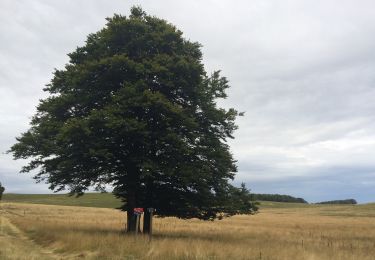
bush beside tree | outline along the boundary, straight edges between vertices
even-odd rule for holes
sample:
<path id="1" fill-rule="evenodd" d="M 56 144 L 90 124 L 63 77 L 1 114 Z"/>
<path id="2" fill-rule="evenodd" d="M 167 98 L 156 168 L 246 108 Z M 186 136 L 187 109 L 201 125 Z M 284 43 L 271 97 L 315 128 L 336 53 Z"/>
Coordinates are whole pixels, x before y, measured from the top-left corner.
<path id="1" fill-rule="evenodd" d="M 2 198 L 2 196 L 5 190 L 5 187 L 3 187 L 0 181 L 0 201 Z"/>

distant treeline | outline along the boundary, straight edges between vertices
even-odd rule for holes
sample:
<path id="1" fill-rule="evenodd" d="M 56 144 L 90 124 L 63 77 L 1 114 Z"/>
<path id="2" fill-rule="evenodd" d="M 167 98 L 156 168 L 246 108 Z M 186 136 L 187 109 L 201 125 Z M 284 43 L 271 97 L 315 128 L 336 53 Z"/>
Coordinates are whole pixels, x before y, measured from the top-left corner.
<path id="1" fill-rule="evenodd" d="M 319 202 L 315 204 L 357 204 L 357 201 L 354 199 L 346 199 L 344 200 L 335 200 L 329 201 Z"/>
<path id="2" fill-rule="evenodd" d="M 263 201 L 285 202 L 300 203 L 308 203 L 307 201 L 302 198 L 299 198 L 293 197 L 289 195 L 271 194 L 252 194 L 254 200 Z"/>

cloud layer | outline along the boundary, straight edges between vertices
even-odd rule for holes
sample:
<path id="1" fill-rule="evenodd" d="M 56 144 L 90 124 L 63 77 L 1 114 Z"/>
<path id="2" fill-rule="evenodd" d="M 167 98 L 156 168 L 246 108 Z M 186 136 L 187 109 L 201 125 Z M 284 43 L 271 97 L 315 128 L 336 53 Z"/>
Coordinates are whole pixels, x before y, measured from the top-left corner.
<path id="1" fill-rule="evenodd" d="M 103 1 L 74 0 L 60 2 L 43 0 L 27 1 L 3 0 L 0 4 L 0 31 L 2 38 L 0 45 L 0 149 L 5 152 L 14 141 L 14 137 L 26 130 L 38 100 L 44 96 L 42 89 L 51 79 L 53 69 L 62 67 L 68 60 L 66 54 L 83 44 L 87 35 L 100 29 L 105 23 L 104 18 L 116 13 L 128 14 L 131 5 L 140 4 L 150 14 L 166 19 L 183 31 L 186 38 L 203 44 L 204 62 L 208 72 L 219 69 L 230 81 L 229 98 L 220 104 L 228 107 L 232 106 L 247 113 L 237 121 L 240 127 L 231 143 L 232 150 L 238 161 L 239 170 L 235 183 L 245 181 L 254 192 L 291 194 L 312 201 L 353 198 L 362 202 L 375 201 L 375 141 L 375 101 L 375 53 L 372 46 L 375 41 L 375 7 L 372 1 L 359 2 L 334 0 L 322 1 L 187 1 Z M 46 185 L 34 184 L 29 176 L 15 174 L 22 163 L 12 161 L 9 155 L 0 155 L 0 179 L 11 192 L 47 192 Z"/>

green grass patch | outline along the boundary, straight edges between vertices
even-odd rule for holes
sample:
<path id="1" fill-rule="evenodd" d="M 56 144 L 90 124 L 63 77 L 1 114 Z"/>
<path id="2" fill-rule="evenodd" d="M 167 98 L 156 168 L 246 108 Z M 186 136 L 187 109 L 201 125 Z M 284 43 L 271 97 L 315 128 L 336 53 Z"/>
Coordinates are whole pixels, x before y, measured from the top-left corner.
<path id="1" fill-rule="evenodd" d="M 52 205 L 75 206 L 93 207 L 106 208 L 117 208 L 122 205 L 121 201 L 115 197 L 112 193 L 87 193 L 80 197 L 70 196 L 66 194 L 13 194 L 9 193 L 3 195 L 2 202 L 23 203 L 41 204 Z"/>
<path id="2" fill-rule="evenodd" d="M 259 202 L 259 206 L 261 209 L 264 208 L 307 208 L 315 206 L 315 205 L 304 203 L 300 203 L 282 202 L 264 201 L 257 201 Z"/>
<path id="3" fill-rule="evenodd" d="M 264 201 L 259 201 L 259 206 L 260 210 L 265 209 L 272 209 L 276 210 L 281 213 L 301 212 L 302 211 L 306 213 L 311 212 L 311 214 L 318 214 L 324 216 L 330 216 L 353 217 L 375 217 L 375 203 L 361 204 L 351 205 L 353 204 L 317 204 L 295 203 L 276 202 Z"/>
<path id="4" fill-rule="evenodd" d="M 320 208 L 320 215 L 332 216 L 353 217 L 375 217 L 375 203 L 368 203 L 370 204 L 344 205 L 328 205 L 325 207 Z"/>

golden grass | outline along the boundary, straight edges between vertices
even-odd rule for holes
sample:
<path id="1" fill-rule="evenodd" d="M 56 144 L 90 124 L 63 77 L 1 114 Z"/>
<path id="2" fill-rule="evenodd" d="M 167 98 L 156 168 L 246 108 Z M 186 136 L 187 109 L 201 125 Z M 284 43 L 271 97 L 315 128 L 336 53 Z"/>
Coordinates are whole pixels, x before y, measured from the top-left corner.
<path id="1" fill-rule="evenodd" d="M 207 222 L 196 220 L 181 220 L 174 218 L 156 218 L 154 222 L 154 235 L 151 243 L 142 234 L 136 238 L 123 233 L 125 222 L 125 213 L 111 209 L 7 203 L 2 206 L 7 212 L 6 217 L 39 245 L 54 251 L 55 254 L 64 259 L 78 258 L 85 259 L 312 259 L 362 259 L 366 260 L 375 259 L 375 229 L 374 206 L 362 207 L 345 206 L 289 208 L 268 208 L 253 216 L 237 216 L 219 221 Z"/>
<path id="2" fill-rule="evenodd" d="M 4 260 L 7 259 L 18 259 L 39 260 L 56 259 L 55 255 L 52 252 L 42 248 L 31 241 L 26 237 L 24 235 L 19 229 L 9 222 L 9 220 L 0 215 L 0 259 Z"/>

